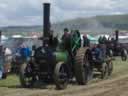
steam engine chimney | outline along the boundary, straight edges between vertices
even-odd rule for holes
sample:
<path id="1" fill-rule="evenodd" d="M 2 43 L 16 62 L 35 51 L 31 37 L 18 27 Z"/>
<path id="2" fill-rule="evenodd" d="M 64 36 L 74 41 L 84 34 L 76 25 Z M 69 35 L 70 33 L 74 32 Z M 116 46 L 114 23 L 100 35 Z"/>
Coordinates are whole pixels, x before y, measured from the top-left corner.
<path id="1" fill-rule="evenodd" d="M 117 43 L 119 39 L 119 31 L 117 29 L 115 32 L 116 40 Z"/>
<path id="2" fill-rule="evenodd" d="M 44 3 L 43 6 L 43 10 L 44 14 L 43 19 L 43 37 L 46 38 L 44 37 L 49 37 L 50 33 L 50 3 Z"/>

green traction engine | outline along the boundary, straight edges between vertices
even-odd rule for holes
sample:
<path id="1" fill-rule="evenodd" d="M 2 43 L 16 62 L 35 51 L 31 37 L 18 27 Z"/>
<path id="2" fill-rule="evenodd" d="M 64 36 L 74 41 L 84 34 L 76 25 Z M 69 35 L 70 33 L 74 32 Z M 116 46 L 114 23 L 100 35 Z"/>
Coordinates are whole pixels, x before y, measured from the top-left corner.
<path id="1" fill-rule="evenodd" d="M 66 36 L 64 41 L 63 39 L 61 43 L 60 41 L 56 46 L 52 46 L 54 45 L 53 41 L 54 42 L 53 38 L 50 33 L 50 22 L 49 18 L 50 14 L 50 5 L 49 3 L 45 3 L 44 6 L 44 17 L 43 38 L 41 38 L 43 42 L 42 46 L 38 47 L 39 48 L 34 49 L 34 54 L 28 62 L 27 64 L 22 64 L 20 72 L 20 81 L 22 86 L 25 87 L 32 87 L 35 83 L 39 81 L 47 83 L 54 83 L 58 89 L 62 89 L 66 88 L 67 85 L 70 80 L 74 80 L 72 79 L 75 78 L 77 83 L 83 85 L 87 83 L 87 73 L 85 69 L 86 69 L 86 56 L 86 52 L 88 48 L 81 48 L 81 40 L 80 33 L 77 31 L 75 31 Z M 52 40 L 52 44 L 51 42 Z"/>

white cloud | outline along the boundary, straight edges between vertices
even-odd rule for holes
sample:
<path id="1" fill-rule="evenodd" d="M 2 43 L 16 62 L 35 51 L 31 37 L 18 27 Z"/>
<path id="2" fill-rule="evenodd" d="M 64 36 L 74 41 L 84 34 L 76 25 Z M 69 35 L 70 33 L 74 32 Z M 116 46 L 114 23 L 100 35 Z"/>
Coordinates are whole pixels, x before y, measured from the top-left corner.
<path id="1" fill-rule="evenodd" d="M 111 4 L 115 1 L 109 0 L 80 0 L 82 1 L 78 0 L 69 0 L 71 1 L 67 0 L 57 0 L 58 7 L 59 6 L 61 7 L 59 8 L 66 9 L 71 10 L 69 9 L 74 10 L 81 10 L 92 9 L 96 9 L 94 8 L 99 9 L 111 9 Z"/>
<path id="2" fill-rule="evenodd" d="M 106 14 L 120 14 L 127 13 L 128 11 L 127 4 L 128 6 L 128 1 L 124 0 L 0 0 L 0 10 L 1 8 L 0 17 L 0 26 L 17 25 L 35 25 L 42 24 L 42 18 L 43 12 L 42 7 L 42 3 L 46 2 L 50 2 L 51 4 L 51 21 L 53 22 L 62 21 L 66 19 L 70 19 L 78 17 L 82 17 Z"/>

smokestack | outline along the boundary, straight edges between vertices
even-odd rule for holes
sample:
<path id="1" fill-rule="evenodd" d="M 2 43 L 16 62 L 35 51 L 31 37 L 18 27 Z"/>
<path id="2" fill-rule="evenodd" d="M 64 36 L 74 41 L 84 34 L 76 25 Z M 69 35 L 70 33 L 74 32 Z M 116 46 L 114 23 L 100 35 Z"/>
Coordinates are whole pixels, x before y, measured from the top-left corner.
<path id="1" fill-rule="evenodd" d="M 43 6 L 44 13 L 43 20 L 43 37 L 49 37 L 50 32 L 49 34 L 50 30 L 50 3 L 44 3 Z"/>
<path id="2" fill-rule="evenodd" d="M 116 40 L 117 43 L 119 39 L 119 31 L 117 29 L 115 32 Z"/>

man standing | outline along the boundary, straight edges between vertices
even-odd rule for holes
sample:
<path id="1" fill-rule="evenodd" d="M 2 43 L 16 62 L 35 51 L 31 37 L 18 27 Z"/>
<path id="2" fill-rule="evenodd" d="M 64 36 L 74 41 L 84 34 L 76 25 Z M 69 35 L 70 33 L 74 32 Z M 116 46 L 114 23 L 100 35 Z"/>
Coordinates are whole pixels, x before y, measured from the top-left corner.
<path id="1" fill-rule="evenodd" d="M 6 78 L 6 75 L 4 71 L 4 49 L 2 44 L 0 44 L 0 79 L 5 78 Z"/>
<path id="2" fill-rule="evenodd" d="M 84 45 L 82 46 L 86 47 L 90 46 L 90 41 L 87 36 L 88 35 L 83 35 Z"/>
<path id="3" fill-rule="evenodd" d="M 64 28 L 64 33 L 61 39 L 62 39 L 62 41 L 69 35 L 69 31 L 68 28 Z"/>
<path id="4" fill-rule="evenodd" d="M 70 51 L 70 45 L 69 47 L 70 43 L 69 40 L 70 42 L 70 36 L 69 31 L 66 27 L 64 30 L 64 34 L 63 34 L 61 39 L 62 41 L 63 48 L 69 51 Z"/>
<path id="5" fill-rule="evenodd" d="M 4 63 L 5 67 L 4 70 L 6 73 L 10 72 L 11 66 L 12 56 L 12 52 L 9 48 L 5 47 L 4 50 L 4 61 L 5 65 Z"/>
<path id="6" fill-rule="evenodd" d="M 29 57 L 30 57 L 31 53 L 30 49 L 26 46 L 24 45 L 26 44 L 23 44 L 20 49 L 20 53 L 22 60 L 23 63 L 28 61 Z"/>

